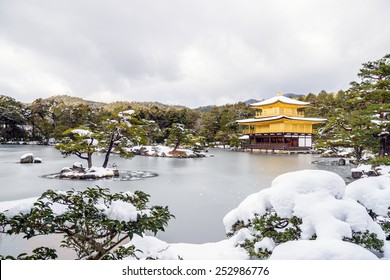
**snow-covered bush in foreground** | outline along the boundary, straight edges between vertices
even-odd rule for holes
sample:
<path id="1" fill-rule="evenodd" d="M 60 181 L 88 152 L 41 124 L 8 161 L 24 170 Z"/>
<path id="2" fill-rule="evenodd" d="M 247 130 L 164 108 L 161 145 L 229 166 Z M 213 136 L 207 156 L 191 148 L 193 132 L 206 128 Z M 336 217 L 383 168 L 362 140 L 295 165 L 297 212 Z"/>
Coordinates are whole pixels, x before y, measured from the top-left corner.
<path id="1" fill-rule="evenodd" d="M 77 255 L 77 259 L 121 259 L 130 255 L 134 256 L 138 249 L 134 246 L 122 246 L 123 241 L 132 239 L 134 235 L 142 235 L 147 231 L 155 234 L 159 231 L 163 230 L 172 216 L 169 212 L 167 207 L 157 206 L 147 207 L 148 195 L 141 191 L 111 194 L 108 189 L 103 189 L 98 187 L 80 191 L 71 190 L 66 192 L 49 190 L 36 200 L 27 200 L 23 204 L 8 208 L 0 214 L 0 232 L 7 234 L 22 234 L 25 238 L 29 239 L 39 235 L 63 234 L 62 247 L 73 249 Z M 57 256 L 54 249 L 42 247 L 33 251 L 33 255 L 27 257 L 24 253 L 17 258 L 21 259 L 55 259 Z"/>
<path id="2" fill-rule="evenodd" d="M 381 220 L 373 220 L 369 213 L 373 211 L 385 215 L 390 204 L 390 179 L 383 177 L 374 177 L 354 182 L 346 187 L 344 181 L 338 175 L 325 171 L 305 170 L 285 174 L 278 177 L 273 181 L 271 188 L 263 190 L 250 196 L 242 202 L 240 206 L 225 216 L 224 222 L 230 238 L 217 242 L 201 244 L 169 244 L 154 237 L 135 237 L 129 245 L 141 248 L 142 252 L 136 252 L 136 258 L 175 259 L 179 257 L 185 259 L 205 260 L 214 259 L 239 259 L 258 258 L 281 259 L 290 260 L 294 259 L 343 260 L 369 260 L 381 258 L 390 258 L 390 242 L 385 240 L 385 233 L 378 224 Z"/>
<path id="3" fill-rule="evenodd" d="M 375 222 L 367 212 L 365 207 L 356 201 L 346 197 L 346 187 L 342 178 L 336 174 L 327 171 L 311 170 L 305 170 L 283 174 L 277 177 L 270 187 L 248 197 L 240 205 L 225 216 L 224 224 L 229 236 L 241 235 L 246 237 L 238 241 L 236 245 L 245 249 L 250 257 L 261 258 L 271 258 L 295 257 L 291 255 L 281 255 L 282 248 L 296 248 L 310 246 L 314 248 L 328 248 L 328 252 L 322 256 L 332 258 L 331 250 L 339 247 L 346 242 L 352 242 L 372 252 L 371 254 L 360 254 L 361 256 L 382 257 L 388 256 L 385 233 L 379 224 Z M 279 252 L 277 256 L 273 256 L 273 251 Z M 294 256 L 303 259 L 302 255 Z M 350 244 L 344 246 L 350 248 Z M 283 247 L 279 248 L 283 242 Z M 330 246 L 331 242 L 335 246 Z"/>
<path id="4" fill-rule="evenodd" d="M 346 197 L 347 197 L 356 201 L 363 205 L 367 210 L 370 215 L 382 228 L 386 234 L 389 241 L 390 239 L 390 178 L 386 176 L 380 176 L 378 177 L 370 177 L 358 180 L 348 185 L 346 189 Z"/>

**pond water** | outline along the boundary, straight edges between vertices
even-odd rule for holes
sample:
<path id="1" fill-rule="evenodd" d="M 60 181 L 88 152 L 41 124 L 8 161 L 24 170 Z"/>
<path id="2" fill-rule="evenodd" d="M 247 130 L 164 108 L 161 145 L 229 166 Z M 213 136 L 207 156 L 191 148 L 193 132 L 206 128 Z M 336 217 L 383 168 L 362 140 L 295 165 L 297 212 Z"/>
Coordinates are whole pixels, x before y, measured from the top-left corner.
<path id="1" fill-rule="evenodd" d="M 209 153 L 212 157 L 189 159 L 158 158 L 137 156 L 132 159 L 123 159 L 113 154 L 109 162 L 116 164 L 120 170 L 140 170 L 158 173 L 157 177 L 128 181 L 101 180 L 95 181 L 80 181 L 48 179 L 42 176 L 59 172 L 63 167 L 70 166 L 77 161 L 84 162 L 75 157 L 62 158 L 58 151 L 49 146 L 38 146 L 0 145 L 0 201 L 14 200 L 38 196 L 48 189 L 55 189 L 68 190 L 73 188 L 79 190 L 97 185 L 101 187 L 109 188 L 112 192 L 131 191 L 140 190 L 150 195 L 150 204 L 168 206 L 170 211 L 176 217 L 170 221 L 165 232 L 158 234 L 159 238 L 169 243 L 201 243 L 218 241 L 225 238 L 225 232 L 222 220 L 225 215 L 249 195 L 268 187 L 276 176 L 288 172 L 305 169 L 321 169 L 333 171 L 337 173 L 347 180 L 350 175 L 350 167 L 325 164 L 312 164 L 313 161 L 318 160 L 318 156 L 309 154 L 287 155 L 265 154 L 231 151 L 220 149 L 210 149 Z M 18 251 L 23 251 L 23 246 L 18 238 L 2 236 L 0 247 L 0 254 L 14 254 Z M 19 160 L 22 155 L 30 152 L 43 159 L 43 164 L 19 164 Z M 100 166 L 103 161 L 103 155 L 94 155 L 94 165 Z"/>

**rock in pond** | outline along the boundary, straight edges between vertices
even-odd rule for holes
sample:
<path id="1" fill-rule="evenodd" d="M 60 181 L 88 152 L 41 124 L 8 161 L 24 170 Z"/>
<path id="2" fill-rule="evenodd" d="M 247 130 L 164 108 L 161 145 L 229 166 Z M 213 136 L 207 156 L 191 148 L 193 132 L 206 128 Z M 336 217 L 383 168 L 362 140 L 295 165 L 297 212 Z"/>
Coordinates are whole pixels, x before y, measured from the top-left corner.
<path id="1" fill-rule="evenodd" d="M 32 153 L 26 153 L 28 154 L 24 154 L 20 159 L 20 163 L 34 163 L 34 157 Z"/>

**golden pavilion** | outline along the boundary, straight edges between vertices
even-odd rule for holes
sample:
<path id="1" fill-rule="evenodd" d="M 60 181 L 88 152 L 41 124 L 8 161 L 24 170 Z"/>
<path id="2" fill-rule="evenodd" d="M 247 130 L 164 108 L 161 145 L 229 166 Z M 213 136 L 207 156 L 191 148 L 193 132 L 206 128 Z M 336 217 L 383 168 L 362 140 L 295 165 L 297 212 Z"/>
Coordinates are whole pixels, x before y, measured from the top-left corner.
<path id="1" fill-rule="evenodd" d="M 249 104 L 256 109 L 256 113 L 255 118 L 239 120 L 236 121 L 244 128 L 244 136 L 240 137 L 243 149 L 273 151 L 284 151 L 307 152 L 312 148 L 313 138 L 313 125 L 327 121 L 326 119 L 318 118 L 306 118 L 304 115 L 304 110 L 310 103 L 296 100 L 284 96 L 279 92 L 277 96 L 271 98 L 260 102 Z"/>

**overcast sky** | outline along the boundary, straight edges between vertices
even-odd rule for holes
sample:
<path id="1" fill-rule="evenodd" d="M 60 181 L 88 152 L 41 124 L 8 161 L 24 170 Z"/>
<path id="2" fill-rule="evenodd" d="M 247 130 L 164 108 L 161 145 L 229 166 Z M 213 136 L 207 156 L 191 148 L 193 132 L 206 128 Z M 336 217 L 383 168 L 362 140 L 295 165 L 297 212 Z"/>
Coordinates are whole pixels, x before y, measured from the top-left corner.
<path id="1" fill-rule="evenodd" d="M 0 94 L 9 95 L 20 101 L 31 102 L 36 98 L 64 94 L 102 102 L 121 101 L 157 101 L 170 104 L 180 104 L 191 108 L 204 105 L 233 103 L 251 98 L 260 99 L 275 96 L 277 92 L 303 94 L 347 89 L 350 82 L 358 79 L 357 75 L 362 63 L 379 59 L 390 52 L 390 1 L 382 0 L 180 0 L 0 0 Z"/>

